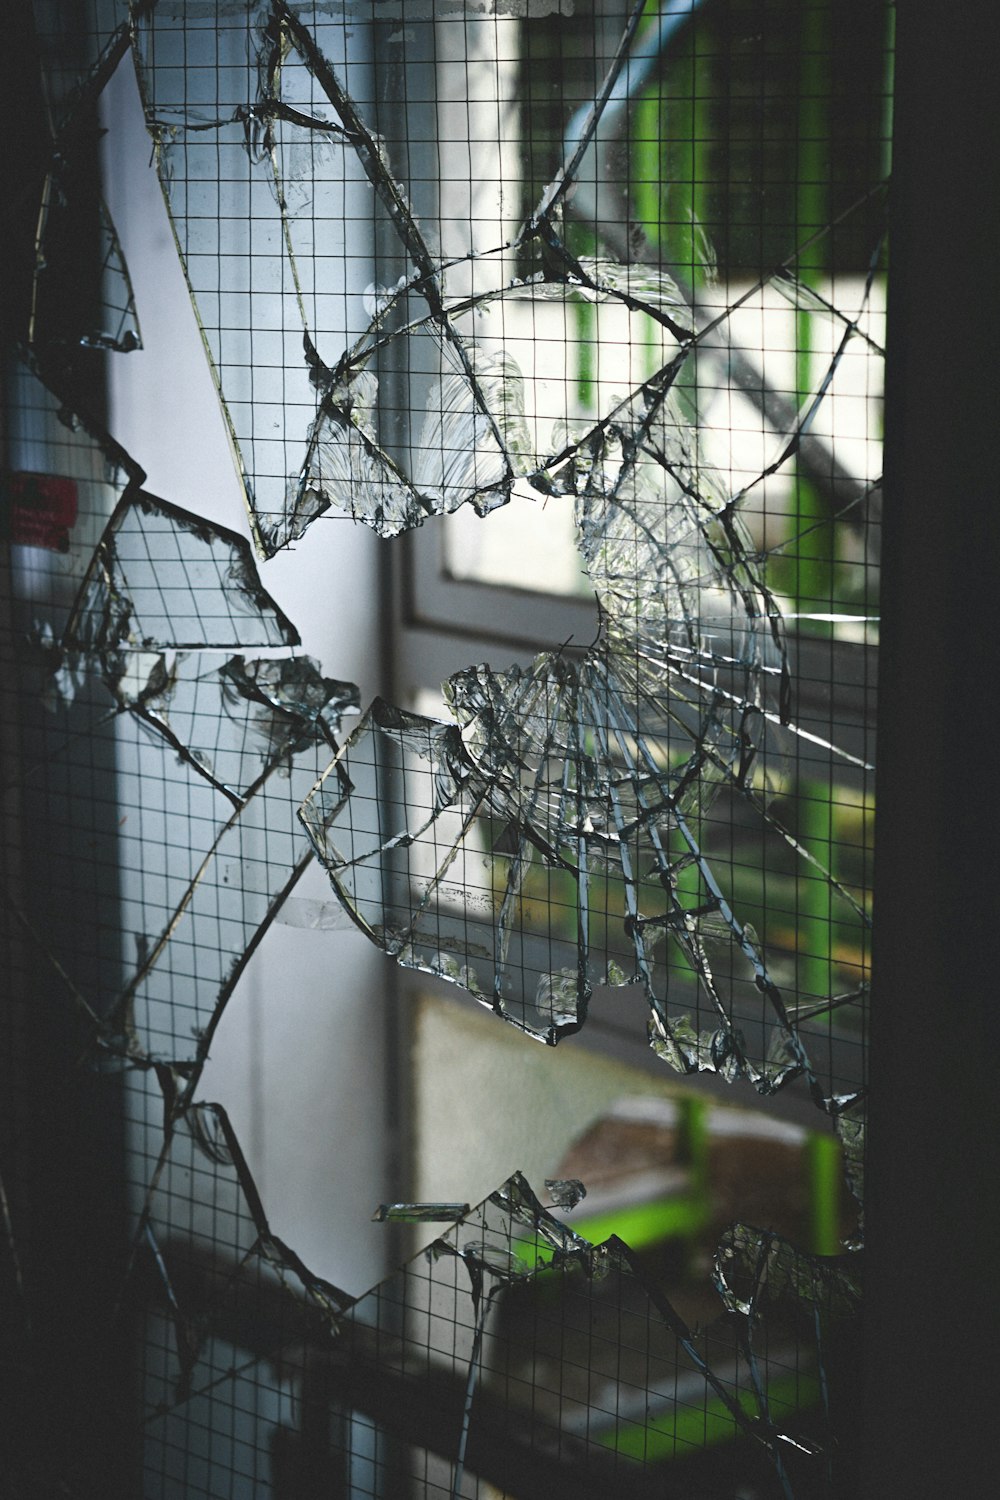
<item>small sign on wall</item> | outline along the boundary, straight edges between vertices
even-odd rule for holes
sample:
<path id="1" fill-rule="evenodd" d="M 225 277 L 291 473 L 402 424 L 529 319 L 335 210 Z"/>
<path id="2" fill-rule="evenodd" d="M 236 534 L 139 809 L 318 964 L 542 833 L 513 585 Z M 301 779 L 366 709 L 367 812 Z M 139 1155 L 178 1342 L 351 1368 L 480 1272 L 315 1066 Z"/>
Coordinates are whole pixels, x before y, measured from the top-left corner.
<path id="1" fill-rule="evenodd" d="M 3 504 L 0 511 L 7 518 L 3 529 L 11 542 L 61 552 L 68 551 L 70 532 L 78 516 L 77 482 L 69 477 L 27 472 L 7 472 L 2 477 Z"/>

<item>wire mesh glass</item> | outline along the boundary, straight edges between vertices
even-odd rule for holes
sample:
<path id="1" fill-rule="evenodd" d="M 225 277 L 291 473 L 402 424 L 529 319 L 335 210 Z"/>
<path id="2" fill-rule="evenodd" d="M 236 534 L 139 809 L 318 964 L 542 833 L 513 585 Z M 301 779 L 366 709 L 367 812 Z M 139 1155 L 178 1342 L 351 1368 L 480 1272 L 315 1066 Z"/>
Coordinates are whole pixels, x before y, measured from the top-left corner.
<path id="1" fill-rule="evenodd" d="M 4 1029 L 13 1080 L 2 1115 L 8 1375 L 22 1419 L 2 1454 L 14 1492 L 231 1497 L 823 1496 L 851 1476 L 870 923 L 872 792 L 892 39 L 889 6 L 800 0 L 475 0 L 443 7 L 424 0 L 167 0 L 70 6 L 34 5 L 46 162 L 15 203 L 18 292 L 5 374 L 4 919 L 10 965 Z M 532 1039 L 554 1045 L 585 1029 L 595 992 L 646 1017 L 650 1049 L 674 1083 L 712 1074 L 767 1112 L 786 1093 L 813 1111 L 794 1143 L 796 1210 L 724 1226 L 709 1207 L 717 1178 L 694 1104 L 663 1129 L 678 1170 L 647 1200 L 631 1181 L 621 1131 L 590 1216 L 574 1181 L 508 1178 L 482 1204 L 383 1203 L 407 1263 L 360 1297 L 335 1287 L 274 1232 L 231 1120 L 200 1083 L 241 980 L 310 866 L 329 876 L 329 906 L 298 925 L 355 927 L 395 970 L 440 978 Z M 444 718 L 357 692 L 335 659 L 315 660 L 269 582 L 287 551 L 356 525 L 392 539 L 433 531 L 440 578 L 502 592 L 513 618 L 534 592 L 596 601 L 597 633 L 512 665 L 499 653 L 450 676 Z M 119 446 L 105 370 L 142 349 L 142 307 L 98 179 L 98 108 L 116 69 L 134 68 L 171 235 L 223 416 L 246 516 L 238 530 L 148 488 L 143 454 Z M 69 1414 L 61 1437 L 40 1443 L 38 1415 L 53 1388 Z M 370 1205 L 405 1183 L 387 1165 Z"/>

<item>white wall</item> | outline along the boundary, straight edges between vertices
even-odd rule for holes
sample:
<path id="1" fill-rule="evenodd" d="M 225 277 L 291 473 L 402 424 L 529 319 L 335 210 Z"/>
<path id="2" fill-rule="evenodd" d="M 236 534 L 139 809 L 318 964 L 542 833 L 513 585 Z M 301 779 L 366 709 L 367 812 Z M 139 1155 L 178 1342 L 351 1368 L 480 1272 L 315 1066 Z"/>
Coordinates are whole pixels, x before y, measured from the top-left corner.
<path id="1" fill-rule="evenodd" d="M 226 1106 L 248 1158 L 274 1231 L 294 1247 L 313 1271 L 359 1293 L 385 1272 L 386 1231 L 369 1223 L 373 1207 L 390 1193 L 385 1111 L 389 964 L 355 929 L 315 932 L 274 925 L 249 966 L 220 1024 L 199 1093 Z M 133 280 L 144 348 L 111 359 L 110 424 L 113 434 L 147 471 L 149 491 L 248 536 L 246 517 L 215 390 L 187 292 L 150 152 L 131 64 L 125 59 L 104 99 L 106 192 Z M 262 582 L 301 631 L 303 646 L 330 676 L 357 681 L 365 705 L 378 685 L 377 553 L 380 543 L 373 533 L 345 521 L 323 519 L 295 547 L 261 566 Z M 329 900 L 333 897 L 322 870 L 311 869 L 297 894 Z"/>

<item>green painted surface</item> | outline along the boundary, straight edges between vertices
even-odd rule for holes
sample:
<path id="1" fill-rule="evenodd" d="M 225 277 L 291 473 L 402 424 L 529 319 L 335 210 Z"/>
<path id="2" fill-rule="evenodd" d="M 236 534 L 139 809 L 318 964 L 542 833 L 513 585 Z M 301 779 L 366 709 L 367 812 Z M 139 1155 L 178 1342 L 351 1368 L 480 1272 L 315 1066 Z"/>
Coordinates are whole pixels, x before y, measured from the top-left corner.
<path id="1" fill-rule="evenodd" d="M 601 1243 L 614 1233 L 633 1249 L 639 1250 L 666 1239 L 687 1236 L 697 1232 L 708 1221 L 707 1205 L 701 1197 L 685 1195 L 619 1209 L 575 1222 L 573 1226 L 577 1233 L 594 1243 Z"/>
<path id="2" fill-rule="evenodd" d="M 809 1167 L 811 1235 L 811 1246 L 814 1252 L 823 1255 L 835 1255 L 841 1253 L 839 1210 L 841 1171 L 841 1149 L 839 1139 L 831 1133 L 816 1133 L 810 1135 L 807 1151 Z"/>
<path id="3" fill-rule="evenodd" d="M 685 1450 L 694 1450 L 735 1439 L 742 1431 L 735 1417 L 722 1400 L 713 1396 L 703 1406 L 680 1406 L 650 1417 L 643 1423 L 622 1423 L 597 1436 L 597 1442 L 619 1453 L 647 1463 L 670 1460 Z M 793 1411 L 815 1405 L 821 1399 L 818 1378 L 811 1376 L 787 1376 L 770 1382 L 765 1389 L 772 1421 L 784 1421 Z M 749 1418 L 758 1416 L 757 1403 L 753 1392 L 745 1390 L 738 1393 L 737 1402 Z"/>

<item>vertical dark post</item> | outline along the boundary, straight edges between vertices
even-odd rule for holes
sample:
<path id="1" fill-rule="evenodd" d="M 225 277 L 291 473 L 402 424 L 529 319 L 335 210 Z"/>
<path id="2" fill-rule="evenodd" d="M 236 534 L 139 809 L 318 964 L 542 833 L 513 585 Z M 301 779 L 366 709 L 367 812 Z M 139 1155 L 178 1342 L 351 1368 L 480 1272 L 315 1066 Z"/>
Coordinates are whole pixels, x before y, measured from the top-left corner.
<path id="1" fill-rule="evenodd" d="M 988 8 L 901 5 L 898 20 L 887 381 L 882 667 L 879 707 L 875 986 L 871 1043 L 871 1113 L 868 1182 L 870 1265 L 866 1315 L 863 1495 L 874 1500 L 986 1494 L 996 1465 L 998 1144 L 998 848 L 997 785 L 1000 774 L 995 705 L 1000 688 L 998 534 L 996 90 L 980 63 L 989 47 Z"/>
<path id="2" fill-rule="evenodd" d="M 81 703 L 66 714 L 61 741 L 25 662 L 25 602 L 16 570 L 5 555 L 0 568 L 0 705 L 3 799 L 0 823 L 3 923 L 0 927 L 0 1169 L 4 1192 L 0 1257 L 0 1494 L 72 1494 L 83 1500 L 125 1500 L 138 1492 L 136 1411 L 129 1323 L 113 1317 L 127 1255 L 125 1148 L 121 1078 L 90 1063 L 90 1029 L 79 1024 L 61 978 L 14 911 L 59 954 L 69 955 L 74 981 L 101 1006 L 120 987 L 114 728 L 92 734 L 93 716 Z M 25 336 L 31 299 L 39 193 L 53 150 L 41 94 L 39 51 L 30 5 L 18 5 L 5 18 L 4 46 L 10 64 L 0 107 L 0 135 L 5 145 L 0 183 L 0 216 L 6 253 L 0 371 L 0 470 L 24 464 L 5 417 L 14 389 L 15 341 Z M 71 348 L 62 362 L 60 398 L 100 413 L 104 389 L 102 354 Z M 96 241 L 79 245 L 79 275 L 100 285 Z M 35 581 L 45 578 L 57 603 L 63 583 L 57 566 L 46 571 L 41 551 L 32 565 Z M 68 32 L 63 57 L 85 71 L 85 57 L 72 53 L 74 6 L 62 7 Z M 43 453 L 51 435 L 38 424 L 36 438 Z M 74 752 L 85 733 L 90 733 L 85 754 Z M 54 288 L 58 302 L 68 288 Z"/>

